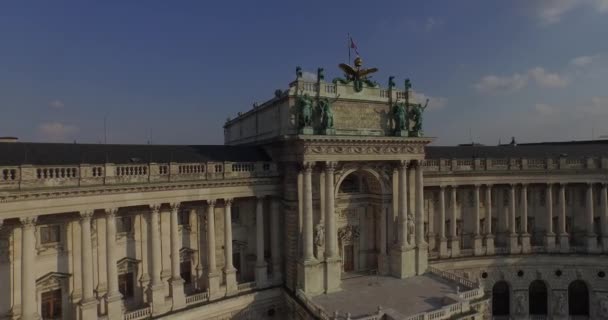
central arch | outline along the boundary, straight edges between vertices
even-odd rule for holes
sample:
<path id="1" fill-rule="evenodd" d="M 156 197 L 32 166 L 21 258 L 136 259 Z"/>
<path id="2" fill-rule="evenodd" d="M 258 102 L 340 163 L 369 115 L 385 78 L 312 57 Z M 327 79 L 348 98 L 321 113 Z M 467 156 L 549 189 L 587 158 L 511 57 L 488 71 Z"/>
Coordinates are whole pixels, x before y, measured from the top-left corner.
<path id="1" fill-rule="evenodd" d="M 568 291 L 568 300 L 569 314 L 572 316 L 589 316 L 589 293 L 588 288 L 585 282 L 581 280 L 576 280 L 569 284 Z"/>
<path id="2" fill-rule="evenodd" d="M 534 315 L 547 315 L 548 311 L 548 292 L 547 287 L 544 281 L 540 280 L 535 280 L 530 284 L 529 289 L 529 314 Z"/>
<path id="3" fill-rule="evenodd" d="M 508 316 L 510 313 L 510 299 L 509 286 L 506 281 L 499 281 L 494 284 L 492 291 L 492 316 Z"/>
<path id="4" fill-rule="evenodd" d="M 375 168 L 357 167 L 346 167 L 338 179 L 335 190 L 335 200 L 336 227 L 338 239 L 338 248 L 342 263 L 342 270 L 344 274 L 354 272 L 364 272 L 379 269 L 379 254 L 381 246 L 386 245 L 381 243 L 381 221 L 386 223 L 387 219 L 383 220 L 381 215 L 387 215 L 386 194 L 387 189 L 383 176 Z"/>

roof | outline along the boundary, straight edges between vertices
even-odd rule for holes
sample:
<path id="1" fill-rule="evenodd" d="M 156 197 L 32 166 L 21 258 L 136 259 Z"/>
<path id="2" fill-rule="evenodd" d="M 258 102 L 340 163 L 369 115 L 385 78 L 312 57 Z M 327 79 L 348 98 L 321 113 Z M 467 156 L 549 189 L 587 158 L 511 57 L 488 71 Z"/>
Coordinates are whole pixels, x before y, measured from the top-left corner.
<path id="1" fill-rule="evenodd" d="M 512 145 L 487 146 L 475 145 L 447 146 L 430 146 L 426 147 L 426 159 L 449 158 L 532 158 L 556 158 L 560 157 L 577 158 L 595 157 L 608 156 L 608 140 L 592 140 L 589 141 L 549 142 L 535 143 L 528 143 Z"/>
<path id="2" fill-rule="evenodd" d="M 116 163 L 146 163 L 153 162 L 162 163 L 175 162 L 179 163 L 216 161 L 243 162 L 270 161 L 268 154 L 261 147 L 249 146 L 205 145 L 128 145 L 106 144 L 79 144 L 57 143 L 2 142 L 0 143 L 0 165 L 19 165 L 23 164 L 40 165 L 62 165 L 86 163 L 91 164 Z"/>

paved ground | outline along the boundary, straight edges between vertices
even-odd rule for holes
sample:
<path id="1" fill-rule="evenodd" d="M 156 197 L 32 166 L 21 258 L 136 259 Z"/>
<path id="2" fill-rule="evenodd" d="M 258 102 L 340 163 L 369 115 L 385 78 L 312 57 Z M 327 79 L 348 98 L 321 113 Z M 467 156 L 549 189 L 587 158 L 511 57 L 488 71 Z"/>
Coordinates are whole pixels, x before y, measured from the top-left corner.
<path id="1" fill-rule="evenodd" d="M 376 312 L 378 304 L 384 308 L 391 308 L 404 315 L 410 315 L 435 309 L 442 306 L 443 297 L 447 294 L 456 292 L 456 286 L 434 276 L 424 275 L 401 280 L 389 277 L 375 276 L 364 276 L 342 280 L 342 291 L 317 296 L 312 298 L 313 302 L 321 306 L 331 315 L 337 310 L 342 314 L 350 312 L 353 317 Z"/>

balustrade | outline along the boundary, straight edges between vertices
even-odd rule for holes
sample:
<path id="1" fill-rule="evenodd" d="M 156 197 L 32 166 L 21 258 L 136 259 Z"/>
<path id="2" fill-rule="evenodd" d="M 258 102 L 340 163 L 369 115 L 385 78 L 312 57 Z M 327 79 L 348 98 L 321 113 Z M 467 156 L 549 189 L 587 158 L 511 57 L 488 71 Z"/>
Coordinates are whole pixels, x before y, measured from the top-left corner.
<path id="1" fill-rule="evenodd" d="M 129 311 L 124 314 L 124 320 L 137 320 L 149 318 L 151 315 L 151 309 L 150 307 L 146 307 L 144 308 L 132 311 Z"/>

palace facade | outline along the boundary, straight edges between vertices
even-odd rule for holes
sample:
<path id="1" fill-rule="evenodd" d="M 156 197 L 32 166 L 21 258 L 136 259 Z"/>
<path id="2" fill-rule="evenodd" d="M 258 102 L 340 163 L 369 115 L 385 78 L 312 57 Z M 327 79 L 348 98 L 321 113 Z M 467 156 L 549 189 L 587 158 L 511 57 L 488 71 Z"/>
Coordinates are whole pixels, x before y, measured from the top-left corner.
<path id="1" fill-rule="evenodd" d="M 608 192 L 608 140 L 533 144 L 433 146 L 422 130 L 423 104 L 419 104 L 408 80 L 401 91 L 391 78 L 385 89 L 367 79 L 359 66 L 346 78 L 327 83 L 321 68 L 316 82 L 305 81 L 299 72 L 287 90 L 277 90 L 273 98 L 225 122 L 225 145 L 211 146 L 127 145 L 27 143 L 4 139 L 0 148 L 0 319 L 139 319 L 154 318 L 203 319 L 608 319 Z M 453 288 L 424 293 L 436 300 L 410 315 L 398 304 L 414 303 L 405 296 L 393 306 L 390 298 L 377 306 L 358 298 L 356 287 L 350 300 L 331 299 L 348 295 L 357 276 L 408 285 L 409 281 L 429 281 Z"/>

